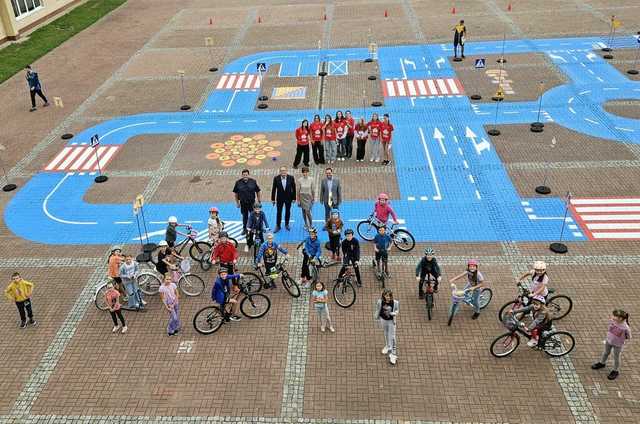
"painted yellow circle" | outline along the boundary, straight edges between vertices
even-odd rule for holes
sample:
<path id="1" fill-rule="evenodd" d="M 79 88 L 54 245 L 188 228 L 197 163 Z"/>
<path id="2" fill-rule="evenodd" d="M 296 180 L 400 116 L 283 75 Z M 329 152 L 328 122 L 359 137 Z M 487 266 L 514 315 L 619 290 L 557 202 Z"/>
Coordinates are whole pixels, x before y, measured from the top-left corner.
<path id="1" fill-rule="evenodd" d="M 261 164 L 261 161 L 256 159 L 251 159 L 246 162 L 246 164 L 252 166 L 256 166 Z"/>
<path id="2" fill-rule="evenodd" d="M 227 140 L 225 143 L 226 146 L 231 146 L 235 145 L 235 141 L 231 140 Z"/>
<path id="3" fill-rule="evenodd" d="M 230 157 L 229 155 L 224 155 L 219 157 L 219 159 L 222 161 L 227 161 L 231 158 Z"/>
<path id="4" fill-rule="evenodd" d="M 277 157 L 281 156 L 281 152 L 277 151 L 273 151 L 268 154 L 272 157 Z"/>
<path id="5" fill-rule="evenodd" d="M 282 142 L 278 140 L 274 141 L 269 142 L 270 147 L 271 146 L 278 147 L 282 145 Z"/>
<path id="6" fill-rule="evenodd" d="M 211 153 L 206 156 L 207 159 L 212 160 L 218 159 L 221 156 L 217 153 Z"/>
<path id="7" fill-rule="evenodd" d="M 230 137 L 229 138 L 229 139 L 235 141 L 239 141 L 243 139 L 243 136 L 241 135 L 234 135 Z"/>
<path id="8" fill-rule="evenodd" d="M 268 140 L 258 140 L 258 142 L 256 142 L 260 145 L 263 145 L 268 143 Z"/>
<path id="9" fill-rule="evenodd" d="M 251 137 L 245 137 L 241 140 L 244 142 L 249 142 L 253 140 Z"/>
<path id="10" fill-rule="evenodd" d="M 265 146 L 262 150 L 266 151 L 270 151 L 274 150 L 274 147 L 270 146 Z"/>
<path id="11" fill-rule="evenodd" d="M 216 153 L 217 153 L 221 154 L 225 152 L 227 150 L 223 148 L 218 148 L 213 151 Z"/>
<path id="12" fill-rule="evenodd" d="M 224 143 L 217 142 L 210 145 L 210 147 L 214 149 L 219 148 L 224 148 Z"/>
<path id="13" fill-rule="evenodd" d="M 236 164 L 234 160 L 226 160 L 222 162 L 222 166 L 226 167 L 230 167 Z"/>
<path id="14" fill-rule="evenodd" d="M 257 134 L 252 137 L 255 140 L 259 140 L 267 138 L 265 134 Z"/>
<path id="15" fill-rule="evenodd" d="M 247 159 L 245 158 L 241 158 L 237 159 L 237 162 L 240 163 L 246 163 L 247 161 Z"/>
<path id="16" fill-rule="evenodd" d="M 266 156 L 262 154 L 257 155 L 255 157 L 256 159 L 260 159 L 261 160 L 266 158 Z"/>

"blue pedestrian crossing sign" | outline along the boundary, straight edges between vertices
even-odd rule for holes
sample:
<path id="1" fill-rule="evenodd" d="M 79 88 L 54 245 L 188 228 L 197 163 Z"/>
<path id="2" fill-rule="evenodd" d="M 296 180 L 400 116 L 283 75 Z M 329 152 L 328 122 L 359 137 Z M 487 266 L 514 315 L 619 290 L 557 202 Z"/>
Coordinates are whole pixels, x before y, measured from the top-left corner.
<path id="1" fill-rule="evenodd" d="M 90 145 L 91 147 L 95 147 L 99 145 L 99 138 L 98 134 L 94 134 L 96 135 L 91 136 L 90 141 Z"/>
<path id="2" fill-rule="evenodd" d="M 475 60 L 475 67 L 476 69 L 480 69 L 485 68 L 485 62 L 486 64 L 485 58 L 479 58 Z"/>
<path id="3" fill-rule="evenodd" d="M 256 66 L 258 72 L 265 72 L 267 71 L 267 67 L 266 63 L 257 63 Z"/>

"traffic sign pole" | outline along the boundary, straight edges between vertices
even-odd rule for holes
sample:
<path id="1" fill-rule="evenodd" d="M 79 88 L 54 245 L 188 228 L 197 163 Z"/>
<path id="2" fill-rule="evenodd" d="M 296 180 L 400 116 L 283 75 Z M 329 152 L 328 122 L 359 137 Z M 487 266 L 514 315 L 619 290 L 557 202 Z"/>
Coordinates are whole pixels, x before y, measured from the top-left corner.
<path id="1" fill-rule="evenodd" d="M 553 252 L 557 254 L 564 254 L 568 252 L 568 248 L 562 241 L 568 213 L 569 209 L 569 205 L 571 201 L 571 193 L 568 191 L 567 195 L 564 215 L 560 234 L 559 241 L 550 244 L 549 249 Z"/>
<path id="2" fill-rule="evenodd" d="M 97 183 L 102 183 L 107 181 L 108 177 L 102 174 L 102 172 L 100 164 L 100 160 L 98 152 L 98 147 L 100 143 L 98 134 L 93 135 L 90 140 L 90 145 L 94 150 L 96 157 L 96 162 L 98 170 L 98 176 L 95 177 L 94 181 Z"/>

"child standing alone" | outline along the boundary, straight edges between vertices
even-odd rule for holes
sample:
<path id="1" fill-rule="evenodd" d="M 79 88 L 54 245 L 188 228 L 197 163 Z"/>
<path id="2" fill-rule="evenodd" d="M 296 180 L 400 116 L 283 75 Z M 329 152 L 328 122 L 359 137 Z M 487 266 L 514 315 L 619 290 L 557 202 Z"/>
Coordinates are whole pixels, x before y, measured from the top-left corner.
<path id="1" fill-rule="evenodd" d="M 317 282 L 315 285 L 315 290 L 311 294 L 311 299 L 320 320 L 321 328 L 321 332 L 325 332 L 326 325 L 328 325 L 330 331 L 335 332 L 334 328 L 331 321 L 327 302 L 328 298 L 328 292 L 322 282 Z"/>
<path id="2" fill-rule="evenodd" d="M 617 309 L 613 311 L 609 324 L 607 335 L 605 342 L 605 349 L 599 362 L 593 364 L 591 368 L 595 370 L 604 368 L 609 355 L 613 349 L 614 355 L 614 366 L 607 378 L 612 381 L 617 378 L 619 374 L 620 360 L 621 353 L 626 340 L 631 339 L 630 328 L 628 322 L 629 314 L 621 309 Z"/>

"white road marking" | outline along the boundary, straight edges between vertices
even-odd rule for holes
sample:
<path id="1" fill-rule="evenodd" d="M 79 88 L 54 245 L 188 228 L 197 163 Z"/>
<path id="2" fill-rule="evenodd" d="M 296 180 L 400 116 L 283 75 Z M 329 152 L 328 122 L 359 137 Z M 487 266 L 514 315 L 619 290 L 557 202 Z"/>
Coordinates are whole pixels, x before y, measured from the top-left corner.
<path id="1" fill-rule="evenodd" d="M 622 131 L 632 132 L 636 131 L 635 130 L 627 128 L 621 127 L 616 127 L 614 128 Z"/>
<path id="2" fill-rule="evenodd" d="M 481 197 L 480 192 L 477 190 L 475 192 L 477 199 L 479 199 L 480 201 Z"/>
<path id="3" fill-rule="evenodd" d="M 583 205 L 587 204 L 591 205 L 602 204 L 640 204 L 640 198 L 613 198 L 615 199 L 599 198 L 592 199 L 584 198 L 579 199 L 571 199 L 571 204 L 576 205 Z"/>
<path id="4" fill-rule="evenodd" d="M 120 127 L 112 130 L 106 133 L 100 137 L 100 141 L 103 142 L 106 137 L 118 131 L 128 128 L 144 125 L 154 125 L 158 123 L 156 122 L 143 122 L 141 123 L 131 124 Z"/>
<path id="5" fill-rule="evenodd" d="M 71 221 L 58 218 L 52 215 L 48 210 L 48 202 L 53 195 L 65 181 L 69 176 L 73 175 L 73 173 L 67 173 L 50 192 L 45 198 L 42 205 L 42 209 L 46 216 L 53 220 L 64 224 L 79 225 L 96 225 L 98 222 L 85 222 Z"/>
<path id="6" fill-rule="evenodd" d="M 568 101 L 569 105 L 570 104 L 574 101 L 574 97 L 571 97 Z"/>
<path id="7" fill-rule="evenodd" d="M 465 169 L 469 169 L 469 166 L 467 161 L 465 160 L 463 160 L 463 165 Z"/>
<path id="8" fill-rule="evenodd" d="M 640 206 L 595 206 L 591 207 L 590 205 L 586 207 L 576 207 L 576 212 L 582 213 L 605 212 L 640 212 Z"/>
<path id="9" fill-rule="evenodd" d="M 599 125 L 599 122 L 592 120 L 588 118 L 584 118 L 584 120 L 590 122 L 594 124 Z"/>
<path id="10" fill-rule="evenodd" d="M 124 225 L 131 224 L 134 222 L 132 221 L 115 221 L 114 224 Z"/>
<path id="11" fill-rule="evenodd" d="M 571 107 L 569 107 L 569 111 L 574 114 L 576 114 L 575 110 Z"/>
<path id="12" fill-rule="evenodd" d="M 239 90 L 234 90 L 234 93 L 233 93 L 231 98 L 225 111 L 225 112 L 229 112 L 229 111 L 234 100 Z"/>
<path id="13" fill-rule="evenodd" d="M 436 192 L 436 196 L 433 196 L 433 200 L 441 200 L 442 198 L 439 186 L 437 180 L 435 172 L 427 145 L 422 127 L 419 127 L 419 131 L 421 139 L 432 177 Z"/>
<path id="14" fill-rule="evenodd" d="M 469 181 L 473 184 L 475 184 L 475 181 L 472 175 L 470 173 L 468 176 Z"/>

